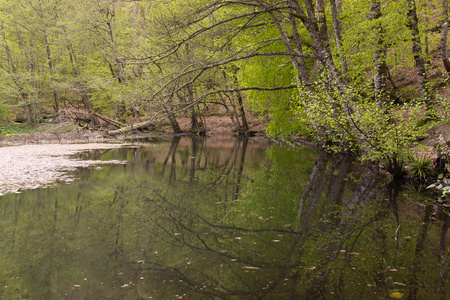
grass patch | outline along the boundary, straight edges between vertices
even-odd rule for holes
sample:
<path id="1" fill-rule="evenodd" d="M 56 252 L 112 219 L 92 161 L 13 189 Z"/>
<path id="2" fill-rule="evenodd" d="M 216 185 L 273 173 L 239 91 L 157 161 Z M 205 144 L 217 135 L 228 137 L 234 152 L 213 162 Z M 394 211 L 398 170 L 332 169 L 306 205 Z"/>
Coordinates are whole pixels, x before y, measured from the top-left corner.
<path id="1" fill-rule="evenodd" d="M 30 127 L 29 125 L 25 124 L 18 124 L 0 125 L 0 135 L 11 135 L 29 133 L 38 132 L 57 133 L 61 133 L 70 132 L 76 129 L 78 125 L 68 122 L 64 123 L 48 124 L 40 124 L 34 127 Z"/>
<path id="2" fill-rule="evenodd" d="M 70 122 L 62 122 L 64 123 L 45 124 L 41 124 L 37 126 L 35 131 L 37 132 L 58 133 L 63 133 L 70 132 L 77 129 L 78 127 L 79 126 L 75 124 Z"/>
<path id="3" fill-rule="evenodd" d="M 0 135 L 11 135 L 25 133 L 32 132 L 35 130 L 31 128 L 26 124 L 11 124 L 9 125 L 0 125 Z"/>

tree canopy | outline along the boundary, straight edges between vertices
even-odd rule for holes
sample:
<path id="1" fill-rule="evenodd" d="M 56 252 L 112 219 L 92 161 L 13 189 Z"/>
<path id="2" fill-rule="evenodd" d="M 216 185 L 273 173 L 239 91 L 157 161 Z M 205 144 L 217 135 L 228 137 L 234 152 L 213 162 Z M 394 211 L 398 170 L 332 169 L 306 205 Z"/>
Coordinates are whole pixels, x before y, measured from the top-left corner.
<path id="1" fill-rule="evenodd" d="M 88 0 L 74 2 L 63 0 L 27 0 L 11 1 L 0 1 L 0 62 L 2 119 L 11 118 L 11 111 L 32 125 L 53 111 L 53 120 L 59 120 L 69 109 L 78 109 L 87 113 L 93 126 L 99 125 L 98 116 L 116 120 L 116 125 L 137 123 L 147 127 L 168 119 L 174 131 L 181 131 L 177 121 L 178 116 L 190 116 L 193 131 L 205 131 L 202 116 L 220 108 L 232 119 L 237 131 L 244 135 L 248 130 L 244 111 L 249 108 L 270 119 L 267 132 L 274 135 L 311 134 L 323 142 L 340 142 L 339 150 L 370 147 L 371 158 L 396 155 L 427 128 L 414 126 L 420 120 L 431 121 L 439 118 L 436 107 L 444 103 L 434 96 L 433 83 L 446 83 L 448 62 L 446 44 L 448 25 L 448 5 L 447 1 L 399 0 L 394 1 L 376 0 L 353 1 L 326 0 L 215 0 L 154 0 L 150 1 Z M 412 105 L 398 107 L 416 97 Z M 393 141 L 404 138 L 409 142 L 399 143 Z M 381 131 L 391 138 L 383 138 Z"/>

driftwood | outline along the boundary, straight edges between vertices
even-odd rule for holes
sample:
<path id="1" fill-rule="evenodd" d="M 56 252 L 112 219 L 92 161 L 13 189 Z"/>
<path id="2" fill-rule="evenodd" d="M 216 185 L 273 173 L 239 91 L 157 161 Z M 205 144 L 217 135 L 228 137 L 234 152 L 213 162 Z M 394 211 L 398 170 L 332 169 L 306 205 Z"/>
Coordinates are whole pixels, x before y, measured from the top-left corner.
<path id="1" fill-rule="evenodd" d="M 129 131 L 146 128 L 149 127 L 156 127 L 157 123 L 156 125 L 155 120 L 149 120 L 143 122 L 121 128 L 116 130 L 110 131 L 107 133 L 112 134 L 120 134 L 125 133 Z"/>
<path id="2" fill-rule="evenodd" d="M 96 112 L 93 112 L 93 114 L 97 117 L 114 126 L 118 128 L 124 127 L 126 125 L 118 121 L 107 117 L 100 114 Z"/>

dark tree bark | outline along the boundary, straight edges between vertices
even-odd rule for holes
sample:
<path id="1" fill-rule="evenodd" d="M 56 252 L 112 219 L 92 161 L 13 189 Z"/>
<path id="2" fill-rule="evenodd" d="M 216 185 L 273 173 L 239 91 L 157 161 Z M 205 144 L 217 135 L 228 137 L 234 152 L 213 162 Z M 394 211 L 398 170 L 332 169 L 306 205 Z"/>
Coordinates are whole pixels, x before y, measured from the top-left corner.
<path id="1" fill-rule="evenodd" d="M 325 12 L 325 5 L 324 0 L 316 0 L 317 24 L 318 22 L 319 30 L 319 36 L 323 41 L 328 40 L 328 33 Z"/>

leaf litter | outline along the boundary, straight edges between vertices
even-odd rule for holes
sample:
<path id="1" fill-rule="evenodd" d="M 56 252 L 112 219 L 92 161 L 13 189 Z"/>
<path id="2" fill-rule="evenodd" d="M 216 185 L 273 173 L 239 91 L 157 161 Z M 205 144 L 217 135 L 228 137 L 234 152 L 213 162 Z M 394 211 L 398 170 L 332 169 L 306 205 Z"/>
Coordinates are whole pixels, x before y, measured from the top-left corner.
<path id="1" fill-rule="evenodd" d="M 74 174 L 69 174 L 79 168 L 84 168 L 102 164 L 126 164 L 128 161 L 110 160 L 106 161 L 94 160 L 84 160 L 72 157 L 76 154 L 87 151 L 101 149 L 114 149 L 126 146 L 122 144 L 91 144 L 47 144 L 0 147 L 0 196 L 12 193 L 18 193 L 23 190 L 49 186 L 57 182 L 64 182 L 69 183 L 75 180 Z"/>

